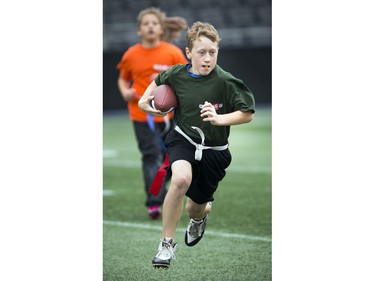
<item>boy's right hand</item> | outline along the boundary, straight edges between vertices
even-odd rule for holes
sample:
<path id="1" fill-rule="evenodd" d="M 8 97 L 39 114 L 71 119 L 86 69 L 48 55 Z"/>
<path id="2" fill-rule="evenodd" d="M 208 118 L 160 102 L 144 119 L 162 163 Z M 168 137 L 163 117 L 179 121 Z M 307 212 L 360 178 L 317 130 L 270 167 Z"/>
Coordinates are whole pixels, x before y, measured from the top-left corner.
<path id="1" fill-rule="evenodd" d="M 143 99 L 139 100 L 138 105 L 139 108 L 147 113 L 157 116 L 163 116 L 167 115 L 167 112 L 164 112 L 164 113 L 159 110 L 157 110 L 151 107 L 151 102 L 154 98 L 154 96 L 150 96 L 147 98 L 141 98 Z"/>
<path id="2" fill-rule="evenodd" d="M 142 96 L 138 94 L 134 88 L 130 88 L 125 90 L 124 90 L 122 95 L 125 101 L 127 101 L 127 102 L 133 99 L 133 98 L 139 100 L 141 97 Z"/>
<path id="3" fill-rule="evenodd" d="M 131 88 L 128 89 L 126 89 L 122 91 L 122 95 L 125 101 L 129 101 L 135 97 L 136 93 L 135 89 Z"/>

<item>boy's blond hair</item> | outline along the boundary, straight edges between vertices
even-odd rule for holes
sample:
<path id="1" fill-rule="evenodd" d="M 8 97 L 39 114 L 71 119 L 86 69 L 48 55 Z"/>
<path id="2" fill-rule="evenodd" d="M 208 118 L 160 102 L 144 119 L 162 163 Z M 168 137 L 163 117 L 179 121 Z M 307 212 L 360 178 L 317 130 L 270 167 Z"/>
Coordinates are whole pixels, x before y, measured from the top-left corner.
<path id="1" fill-rule="evenodd" d="M 140 27 L 142 20 L 142 18 L 146 15 L 151 14 L 155 15 L 158 19 L 158 20 L 164 30 L 164 18 L 166 17 L 166 13 L 161 11 L 159 8 L 152 7 L 150 8 L 145 9 L 141 11 L 140 11 L 137 17 L 137 21 L 138 27 Z"/>
<path id="2" fill-rule="evenodd" d="M 193 42 L 199 38 L 200 36 L 204 36 L 210 39 L 211 41 L 216 42 L 219 44 L 219 42 L 221 39 L 217 31 L 212 24 L 205 22 L 196 21 L 187 32 L 186 37 L 187 48 L 191 51 L 193 47 Z"/>

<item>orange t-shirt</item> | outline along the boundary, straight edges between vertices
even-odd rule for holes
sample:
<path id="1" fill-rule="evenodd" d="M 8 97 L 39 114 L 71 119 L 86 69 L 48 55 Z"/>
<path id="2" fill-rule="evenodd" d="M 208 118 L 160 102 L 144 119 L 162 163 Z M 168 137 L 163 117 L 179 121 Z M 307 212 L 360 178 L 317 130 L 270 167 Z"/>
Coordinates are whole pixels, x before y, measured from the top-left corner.
<path id="1" fill-rule="evenodd" d="M 141 43 L 135 44 L 126 51 L 117 67 L 120 72 L 121 77 L 128 81 L 132 81 L 132 86 L 140 96 L 144 93 L 148 86 L 153 81 L 157 74 L 171 66 L 177 64 L 186 64 L 187 60 L 181 50 L 176 46 L 166 42 L 162 41 L 157 47 L 149 49 L 144 48 Z M 134 98 L 128 102 L 129 116 L 131 120 L 143 122 L 147 122 L 147 114 L 138 108 L 138 98 Z M 164 122 L 163 117 L 154 117 L 155 122 Z M 172 113 L 169 113 L 169 117 L 172 118 Z"/>

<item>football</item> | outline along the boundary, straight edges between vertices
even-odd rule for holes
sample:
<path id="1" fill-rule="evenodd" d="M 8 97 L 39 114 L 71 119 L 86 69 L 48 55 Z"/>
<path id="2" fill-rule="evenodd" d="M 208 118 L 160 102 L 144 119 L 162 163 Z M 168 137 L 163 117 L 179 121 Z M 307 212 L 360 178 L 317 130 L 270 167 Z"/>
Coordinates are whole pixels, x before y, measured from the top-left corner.
<path id="1" fill-rule="evenodd" d="M 178 100 L 173 90 L 169 85 L 165 84 L 164 84 L 157 87 L 153 90 L 151 94 L 154 98 L 151 102 L 151 106 L 155 109 L 159 110 L 163 112 L 170 112 L 174 110 L 178 105 Z"/>

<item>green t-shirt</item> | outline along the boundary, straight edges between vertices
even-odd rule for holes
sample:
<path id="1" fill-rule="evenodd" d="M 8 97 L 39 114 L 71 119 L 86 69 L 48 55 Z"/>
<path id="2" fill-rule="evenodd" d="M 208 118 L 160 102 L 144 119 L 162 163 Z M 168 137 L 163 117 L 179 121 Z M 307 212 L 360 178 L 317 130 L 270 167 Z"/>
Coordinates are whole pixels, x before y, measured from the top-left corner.
<path id="1" fill-rule="evenodd" d="M 178 64 L 163 71 L 156 77 L 155 82 L 157 85 L 166 84 L 170 85 L 173 89 L 180 103 L 174 112 L 174 121 L 185 133 L 195 140 L 200 143 L 200 137 L 198 132 L 190 127 L 192 126 L 199 127 L 205 133 L 205 145 L 225 145 L 228 141 L 230 130 L 230 126 L 217 126 L 213 125 L 209 122 L 204 122 L 202 117 L 200 117 L 200 109 L 206 100 L 215 106 L 217 114 L 224 114 L 233 112 L 239 110 L 243 112 L 255 112 L 255 102 L 253 94 L 249 88 L 244 84 L 242 80 L 236 78 L 231 74 L 223 70 L 220 66 L 216 65 L 215 69 L 207 76 L 196 77 L 192 77 L 187 70 L 187 65 Z"/>

